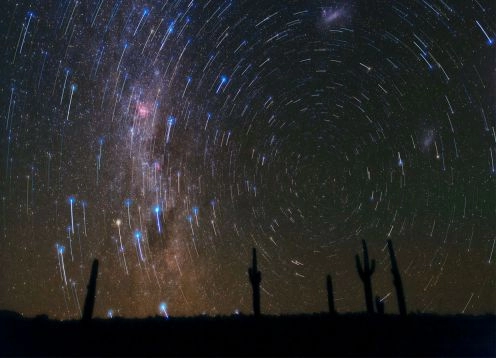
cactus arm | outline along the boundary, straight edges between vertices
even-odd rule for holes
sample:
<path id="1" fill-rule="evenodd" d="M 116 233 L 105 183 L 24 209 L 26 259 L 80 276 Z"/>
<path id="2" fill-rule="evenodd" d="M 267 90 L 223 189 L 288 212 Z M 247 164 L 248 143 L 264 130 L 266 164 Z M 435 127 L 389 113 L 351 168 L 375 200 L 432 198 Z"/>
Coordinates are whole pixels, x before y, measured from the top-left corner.
<path id="1" fill-rule="evenodd" d="M 363 253 L 364 257 L 364 268 L 366 269 L 368 268 L 369 260 L 368 249 L 365 240 L 362 240 Z"/>

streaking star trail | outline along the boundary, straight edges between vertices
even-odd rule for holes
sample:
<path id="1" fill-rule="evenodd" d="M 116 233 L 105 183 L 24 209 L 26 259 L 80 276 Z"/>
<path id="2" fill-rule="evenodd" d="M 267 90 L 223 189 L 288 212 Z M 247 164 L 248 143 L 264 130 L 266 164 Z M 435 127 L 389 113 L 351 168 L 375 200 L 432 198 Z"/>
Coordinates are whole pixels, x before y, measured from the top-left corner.
<path id="1" fill-rule="evenodd" d="M 212 1 L 70 0 L 46 2 L 4 0 L 0 20 L 3 56 L 0 68 L 0 169 L 1 223 L 0 252 L 0 308 L 18 311 L 28 316 L 45 313 L 59 319 L 80 318 L 92 259 L 100 260 L 95 315 L 101 317 L 132 317 L 251 313 L 251 289 L 247 274 L 253 247 L 258 251 L 258 268 L 263 274 L 261 292 L 262 312 L 274 314 L 327 311 L 325 276 L 332 275 L 338 313 L 364 311 L 362 288 L 353 257 L 362 250 L 361 240 L 367 240 L 370 257 L 378 262 L 372 285 L 387 313 L 396 313 L 386 241 L 393 240 L 409 310 L 421 312 L 480 314 L 493 311 L 496 298 L 494 267 L 496 192 L 495 7 L 491 1 L 410 0 Z"/>

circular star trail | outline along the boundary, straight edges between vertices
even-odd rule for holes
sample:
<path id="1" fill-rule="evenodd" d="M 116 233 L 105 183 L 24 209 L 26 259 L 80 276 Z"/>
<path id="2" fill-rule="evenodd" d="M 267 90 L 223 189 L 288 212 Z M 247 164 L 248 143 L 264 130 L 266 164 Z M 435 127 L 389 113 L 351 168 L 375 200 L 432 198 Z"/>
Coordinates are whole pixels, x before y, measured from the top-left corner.
<path id="1" fill-rule="evenodd" d="M 49 2 L 5 0 L 0 18 L 3 58 L 0 70 L 0 192 L 2 200 L 0 238 L 0 307 L 32 315 L 43 313 L 60 319 L 80 318 L 92 260 L 100 259 L 95 313 L 98 317 L 250 313 L 251 291 L 247 272 L 253 247 L 258 249 L 262 283 L 262 312 L 275 314 L 326 311 L 325 276 L 332 274 L 338 312 L 364 311 L 363 289 L 355 268 L 354 255 L 361 252 L 361 240 L 366 240 L 378 267 L 372 278 L 374 293 L 382 299 L 389 314 L 397 310 L 385 240 L 394 241 L 409 311 L 476 314 L 494 312 L 495 290 L 496 147 L 495 72 L 496 17 L 492 1 L 358 1 L 191 1 L 69 0 Z"/>

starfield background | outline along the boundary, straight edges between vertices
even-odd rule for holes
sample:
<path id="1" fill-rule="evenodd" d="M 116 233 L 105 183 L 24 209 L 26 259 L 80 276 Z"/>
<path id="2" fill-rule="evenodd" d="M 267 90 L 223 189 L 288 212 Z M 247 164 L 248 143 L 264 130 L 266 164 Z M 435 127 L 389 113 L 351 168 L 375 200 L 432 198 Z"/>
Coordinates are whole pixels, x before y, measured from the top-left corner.
<path id="1" fill-rule="evenodd" d="M 390 314 L 398 312 L 385 240 L 393 240 L 410 312 L 481 314 L 495 312 L 496 127 L 495 86 L 496 13 L 493 1 L 474 0 L 228 1 L 143 1 L 115 0 L 2 1 L 0 7 L 1 64 L 0 69 L 0 308 L 32 316 L 43 313 L 55 319 L 80 319 L 93 257 L 100 261 L 94 314 L 98 317 L 124 317 L 213 315 L 251 312 L 251 289 L 247 272 L 253 247 L 257 248 L 263 278 L 261 284 L 262 312 L 272 314 L 321 312 L 327 310 L 325 275 L 332 276 L 337 312 L 365 311 L 362 283 L 355 268 L 354 254 L 362 252 L 361 240 L 367 240 L 370 257 L 377 260 L 372 286 Z"/>

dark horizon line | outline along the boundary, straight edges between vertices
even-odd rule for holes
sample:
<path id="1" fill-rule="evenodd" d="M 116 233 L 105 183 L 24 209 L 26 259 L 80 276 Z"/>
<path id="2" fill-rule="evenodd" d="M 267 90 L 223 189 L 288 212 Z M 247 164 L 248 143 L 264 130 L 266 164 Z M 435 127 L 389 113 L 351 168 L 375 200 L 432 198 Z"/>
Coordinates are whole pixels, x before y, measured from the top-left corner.
<path id="1" fill-rule="evenodd" d="M 98 321 L 127 320 L 138 320 L 159 319 L 164 321 L 178 319 L 217 318 L 257 318 L 251 313 L 246 314 L 242 312 L 237 313 L 211 315 L 202 313 L 194 315 L 169 315 L 168 319 L 159 314 L 142 317 L 119 316 L 107 317 L 94 316 L 91 320 Z M 262 314 L 258 317 L 265 318 L 287 318 L 309 316 L 335 317 L 356 316 L 363 316 L 372 318 L 393 317 L 402 317 L 399 313 L 370 314 L 365 311 L 346 312 L 330 313 L 325 310 L 320 312 L 310 312 L 270 314 Z M 489 312 L 473 314 L 461 313 L 452 313 L 444 314 L 433 312 L 423 312 L 409 312 L 405 317 L 434 317 L 445 318 L 464 317 L 469 318 L 492 317 L 496 317 L 496 312 Z M 6 317 L 24 319 L 30 319 L 34 320 L 39 319 L 63 322 L 81 321 L 81 318 L 58 319 L 43 313 L 38 314 L 34 316 L 26 316 L 22 313 L 17 311 L 5 309 L 0 309 L 0 320 Z"/>

